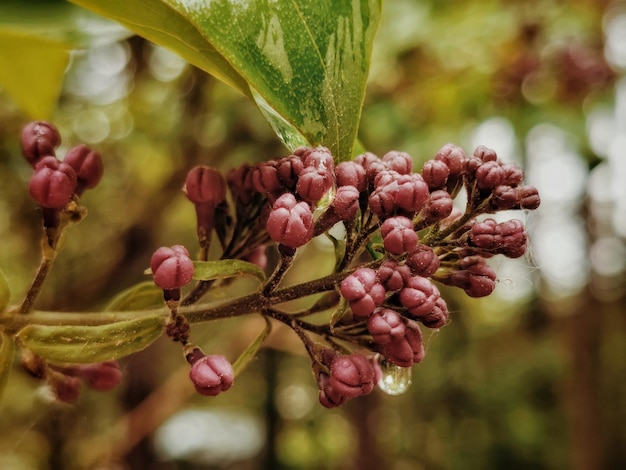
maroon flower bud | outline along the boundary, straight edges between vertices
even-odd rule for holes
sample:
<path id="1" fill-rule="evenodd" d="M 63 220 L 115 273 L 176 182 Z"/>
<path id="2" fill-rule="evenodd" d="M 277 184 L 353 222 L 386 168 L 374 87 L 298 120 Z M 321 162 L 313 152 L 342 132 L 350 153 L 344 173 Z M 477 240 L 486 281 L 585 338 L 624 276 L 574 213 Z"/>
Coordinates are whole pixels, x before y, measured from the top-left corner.
<path id="1" fill-rule="evenodd" d="M 521 186 L 517 188 L 518 192 L 517 196 L 519 203 L 519 208 L 522 209 L 534 210 L 538 208 L 540 204 L 540 197 L 538 191 L 535 187 L 531 186 Z"/>
<path id="2" fill-rule="evenodd" d="M 454 206 L 453 199 L 447 191 L 443 190 L 437 190 L 430 193 L 430 198 L 428 203 L 421 212 L 421 215 L 427 223 L 431 224 L 444 219 L 451 214 Z"/>
<path id="3" fill-rule="evenodd" d="M 189 376 L 195 387 L 198 393 L 207 396 L 215 396 L 224 391 L 230 389 L 234 381 L 234 372 L 231 364 L 223 355 L 208 355 L 196 359 L 192 364 Z"/>
<path id="4" fill-rule="evenodd" d="M 61 144 L 61 137 L 56 127 L 52 124 L 46 121 L 34 121 L 26 125 L 22 130 L 21 141 L 23 154 L 27 161 L 33 166 L 42 158 L 48 156 L 55 156 L 55 149 Z"/>
<path id="5" fill-rule="evenodd" d="M 391 151 L 382 156 L 382 161 L 386 164 L 388 168 L 397 172 L 401 174 L 410 174 L 412 171 L 413 163 L 413 159 L 408 153 L 396 151 Z"/>
<path id="6" fill-rule="evenodd" d="M 335 170 L 336 183 L 338 187 L 347 186 L 355 186 L 359 192 L 363 192 L 366 187 L 366 173 L 365 168 L 353 161 L 340 162 L 336 167 Z"/>
<path id="7" fill-rule="evenodd" d="M 319 396 L 319 400 L 322 405 L 327 408 L 334 408 L 339 406 L 349 400 L 349 398 L 343 395 L 332 387 L 329 374 L 322 373 L 318 375 Z"/>
<path id="8" fill-rule="evenodd" d="M 389 169 L 383 169 L 377 173 L 373 180 L 374 188 L 379 188 L 384 187 L 390 184 L 395 182 L 399 177 L 400 179 L 401 174 L 393 170 Z M 397 187 L 393 187 L 393 191 L 397 191 Z"/>
<path id="9" fill-rule="evenodd" d="M 367 317 L 378 307 L 384 302 L 386 290 L 378 281 L 376 273 L 373 269 L 367 268 L 360 268 L 344 279 L 341 284 L 340 289 L 342 295 L 349 303 L 351 309 L 355 316 L 360 317 Z"/>
<path id="10" fill-rule="evenodd" d="M 284 189 L 279 178 L 276 166 L 277 162 L 274 160 L 270 160 L 270 161 L 258 164 L 253 170 L 252 181 L 255 189 L 262 194 L 270 194 L 279 192 Z"/>
<path id="11" fill-rule="evenodd" d="M 410 367 L 414 364 L 420 363 L 423 359 L 425 355 L 421 331 L 418 324 L 412 321 L 407 321 L 405 325 L 405 334 L 401 337 L 393 337 L 391 341 L 383 346 L 383 354 L 386 360 L 400 367 Z"/>
<path id="12" fill-rule="evenodd" d="M 298 179 L 298 175 L 304 170 L 304 164 L 301 157 L 296 155 L 292 155 L 281 159 L 277 162 L 276 167 L 279 180 L 284 187 L 294 191 Z"/>
<path id="13" fill-rule="evenodd" d="M 487 161 L 478 167 L 475 172 L 476 181 L 479 188 L 484 189 L 493 189 L 502 184 L 504 180 L 505 175 L 500 164 L 495 161 Z"/>
<path id="14" fill-rule="evenodd" d="M 356 157 L 354 161 L 359 165 L 363 167 L 366 171 L 366 180 L 368 185 L 372 185 L 376 176 L 379 172 L 387 169 L 386 165 L 382 161 L 379 157 L 369 151 Z"/>
<path id="15" fill-rule="evenodd" d="M 481 297 L 489 295 L 495 289 L 496 274 L 492 268 L 488 266 L 485 259 L 480 256 L 469 256 L 462 259 L 460 265 L 460 270 L 452 272 L 448 277 L 440 280 L 449 285 L 461 288 L 471 297 Z"/>
<path id="16" fill-rule="evenodd" d="M 77 181 L 76 174 L 73 168 L 69 165 L 63 162 L 58 161 L 55 157 L 49 156 L 40 159 L 35 166 L 35 171 L 29 183 L 29 191 L 32 198 L 41 206 L 45 208 L 56 209 L 62 209 L 71 199 L 76 189 Z"/>
<path id="17" fill-rule="evenodd" d="M 527 237 L 522 222 L 515 219 L 498 224 L 494 219 L 489 218 L 473 225 L 469 233 L 469 240 L 472 245 L 493 254 L 503 254 L 508 257 L 515 258 L 522 256 L 526 249 L 526 245 Z"/>
<path id="18" fill-rule="evenodd" d="M 227 183 L 232 194 L 244 204 L 247 204 L 252 201 L 256 192 L 253 182 L 253 176 L 254 168 L 247 164 L 244 164 L 239 167 L 230 170 L 227 175 Z"/>
<path id="19" fill-rule="evenodd" d="M 368 199 L 368 203 L 369 207 L 379 218 L 383 219 L 392 215 L 396 210 L 396 204 L 393 191 L 386 186 L 383 186 L 375 189 L 370 195 Z"/>
<path id="20" fill-rule="evenodd" d="M 194 270 L 194 265 L 189 256 L 188 250 L 183 245 L 175 245 L 171 247 L 162 247 L 156 250 L 151 258 L 151 269 L 154 277 L 154 281 L 158 288 L 169 290 L 179 289 L 192 281 Z"/>
<path id="21" fill-rule="evenodd" d="M 497 155 L 494 150 L 482 145 L 480 145 L 474 150 L 473 155 L 474 157 L 478 158 L 484 162 L 493 162 L 497 161 Z"/>
<path id="22" fill-rule="evenodd" d="M 478 168 L 483 165 L 484 162 L 479 158 L 475 157 L 469 157 L 465 162 L 465 173 L 470 176 L 475 177 L 475 174 Z"/>
<path id="23" fill-rule="evenodd" d="M 465 162 L 467 157 L 461 148 L 452 144 L 446 144 L 438 151 L 435 157 L 435 160 L 442 161 L 450 170 L 450 177 L 456 177 L 462 174 L 465 169 Z"/>
<path id="24" fill-rule="evenodd" d="M 187 175 L 183 190 L 190 201 L 196 205 L 210 205 L 214 207 L 226 200 L 226 184 L 224 179 L 218 170 L 207 166 L 196 166 Z"/>
<path id="25" fill-rule="evenodd" d="M 422 209 L 429 201 L 429 190 L 427 185 L 420 174 L 414 173 L 409 175 L 402 175 L 394 182 L 398 189 L 394 191 L 394 200 L 397 206 L 402 209 L 409 212 L 416 212 Z"/>
<path id="26" fill-rule="evenodd" d="M 320 146 L 315 148 L 311 148 L 302 155 L 302 159 L 305 167 L 311 167 L 321 172 L 327 172 L 331 174 L 334 172 L 334 159 L 329 149 L 325 147 Z"/>
<path id="27" fill-rule="evenodd" d="M 385 249 L 390 253 L 395 254 L 401 254 L 413 250 L 417 245 L 418 241 L 418 236 L 414 229 L 412 221 L 408 218 L 403 216 L 395 216 L 385 220 L 380 229 Z"/>
<path id="28" fill-rule="evenodd" d="M 506 210 L 514 208 L 515 206 L 519 204 L 518 197 L 518 188 L 513 187 L 506 185 L 500 185 L 493 190 L 491 198 L 489 202 L 490 206 L 496 210 Z"/>
<path id="29" fill-rule="evenodd" d="M 406 260 L 406 265 L 410 270 L 413 275 L 424 277 L 430 277 L 436 272 L 440 265 L 440 260 L 431 247 L 420 243 L 414 250 L 409 253 Z"/>
<path id="30" fill-rule="evenodd" d="M 417 318 L 425 326 L 429 328 L 435 328 L 435 329 L 443 327 L 446 323 L 449 317 L 449 312 L 446 303 L 444 299 L 440 297 L 436 302 L 434 307 L 432 311 L 427 315 Z"/>
<path id="31" fill-rule="evenodd" d="M 291 248 L 296 248 L 305 244 L 310 241 L 313 235 L 314 224 L 313 217 L 310 206 L 305 202 L 298 202 L 293 194 L 289 193 L 284 193 L 275 202 L 271 210 L 266 224 L 266 228 L 269 235 L 273 240 Z"/>
<path id="32" fill-rule="evenodd" d="M 422 169 L 421 175 L 428 186 L 430 190 L 442 189 L 445 187 L 450 173 L 450 169 L 443 161 L 434 159 L 426 162 Z"/>
<path id="33" fill-rule="evenodd" d="M 71 166 L 75 171 L 77 178 L 77 183 L 76 194 L 79 195 L 86 189 L 94 188 L 100 181 L 103 175 L 103 165 L 101 155 L 97 152 L 90 149 L 87 145 L 81 144 L 69 150 L 65 156 L 63 162 Z"/>
<path id="34" fill-rule="evenodd" d="M 347 355 L 337 355 L 332 361 L 330 368 L 330 377 L 329 384 L 333 390 L 348 398 L 352 398 L 369 394 L 373 389 L 375 385 L 375 373 L 372 364 L 363 356 L 359 354 L 351 354 Z"/>
<path id="35" fill-rule="evenodd" d="M 514 164 L 503 164 L 502 168 L 504 175 L 503 184 L 510 186 L 515 187 L 522 183 L 524 175 L 523 170 Z"/>
<path id="36" fill-rule="evenodd" d="M 403 265 L 392 259 L 388 259 L 383 262 L 377 271 L 377 276 L 380 283 L 384 286 L 387 291 L 396 291 L 400 290 L 411 276 L 411 272 L 408 265 Z"/>
<path id="37" fill-rule="evenodd" d="M 374 312 L 368 319 L 367 324 L 367 328 L 374 341 L 379 344 L 388 344 L 394 339 L 400 338 L 404 336 L 406 331 L 405 322 L 402 316 L 397 312 L 391 309 L 383 308 L 377 308 Z"/>
<path id="38" fill-rule="evenodd" d="M 408 281 L 405 287 L 400 291 L 399 298 L 400 302 L 407 310 L 413 319 L 417 319 L 424 316 L 431 314 L 436 303 L 440 296 L 439 290 L 429 279 L 419 276 L 413 276 Z"/>
<path id="39" fill-rule="evenodd" d="M 350 220 L 355 217 L 359 209 L 359 192 L 356 187 L 350 185 L 346 186 L 341 186 L 337 189 L 334 200 L 331 205 L 332 209 L 341 220 Z"/>
<path id="40" fill-rule="evenodd" d="M 92 389 L 100 391 L 106 391 L 115 388 L 121 381 L 122 377 L 122 373 L 118 364 L 117 361 L 106 361 L 106 362 L 91 364 L 81 365 L 77 367 L 76 372 L 77 376 L 87 383 Z"/>
<path id="41" fill-rule="evenodd" d="M 333 187 L 333 174 L 329 170 L 323 169 L 319 170 L 313 167 L 307 167 L 299 174 L 296 186 L 296 191 L 303 200 L 313 203 L 318 201 Z"/>

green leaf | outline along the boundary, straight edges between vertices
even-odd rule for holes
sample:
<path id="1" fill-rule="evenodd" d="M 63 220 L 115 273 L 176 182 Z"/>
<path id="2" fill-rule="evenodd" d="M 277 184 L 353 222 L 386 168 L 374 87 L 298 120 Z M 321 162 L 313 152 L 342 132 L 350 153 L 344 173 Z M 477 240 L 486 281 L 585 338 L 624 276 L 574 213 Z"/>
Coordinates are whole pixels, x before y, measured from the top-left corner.
<path id="1" fill-rule="evenodd" d="M 258 107 L 287 146 L 293 148 L 304 143 L 327 146 L 339 161 L 351 158 L 357 134 L 374 37 L 380 20 L 382 0 L 335 0 L 329 3 L 310 0 L 214 0 L 205 2 L 184 0 L 71 0 L 77 4 L 119 21 L 146 38 L 178 52 L 193 64 L 225 81 L 254 99 Z"/>
<path id="2" fill-rule="evenodd" d="M 11 294 L 7 279 L 2 269 L 0 269 L 0 312 L 4 311 L 8 304 L 9 303 Z"/>
<path id="3" fill-rule="evenodd" d="M 2 396 L 12 367 L 15 348 L 15 344 L 12 337 L 4 333 L 0 334 L 0 400 Z"/>
<path id="4" fill-rule="evenodd" d="M 264 271 L 258 266 L 252 263 L 241 260 L 233 259 L 209 261 L 194 261 L 194 279 L 204 281 L 242 276 L 245 275 L 256 277 L 260 282 L 264 282 L 266 278 Z"/>
<path id="5" fill-rule="evenodd" d="M 17 333 L 17 337 L 23 346 L 45 359 L 52 362 L 71 363 L 94 363 L 117 359 L 142 350 L 153 342 L 162 334 L 165 321 L 162 316 L 151 316 L 132 320 L 122 321 L 106 325 L 92 326 L 80 326 L 76 325 L 60 326 L 38 325 L 32 324 L 25 327 Z"/>
<path id="6" fill-rule="evenodd" d="M 244 370 L 247 365 L 256 355 L 265 340 L 271 332 L 271 324 L 267 317 L 263 316 L 266 323 L 264 328 L 254 340 L 250 343 L 233 364 L 234 375 L 237 376 Z"/>
<path id="7" fill-rule="evenodd" d="M 71 49 L 99 45 L 128 36 L 128 31 L 117 24 L 61 0 L 32 1 L 28 0 L 1 0 L 0 5 L 0 85 L 32 119 L 49 119 L 55 108 L 62 86 L 64 74 L 68 64 Z"/>
<path id="8" fill-rule="evenodd" d="M 107 306 L 105 311 L 136 311 L 160 307 L 164 306 L 163 294 L 163 290 L 159 288 L 151 281 L 146 281 L 135 285 L 117 294 Z"/>

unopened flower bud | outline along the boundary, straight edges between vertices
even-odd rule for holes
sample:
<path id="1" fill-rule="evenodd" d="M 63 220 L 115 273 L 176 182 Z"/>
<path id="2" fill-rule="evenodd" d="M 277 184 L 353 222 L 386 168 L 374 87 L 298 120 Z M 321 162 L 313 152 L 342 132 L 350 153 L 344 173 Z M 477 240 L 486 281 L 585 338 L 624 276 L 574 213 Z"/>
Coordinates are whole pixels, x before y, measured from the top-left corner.
<path id="1" fill-rule="evenodd" d="M 493 162 L 497 161 L 497 155 L 494 150 L 483 145 L 480 145 L 474 150 L 473 155 L 474 157 L 478 158 L 484 162 Z"/>
<path id="2" fill-rule="evenodd" d="M 46 121 L 34 121 L 26 125 L 22 130 L 21 141 L 23 154 L 27 161 L 33 166 L 42 158 L 48 156 L 55 156 L 55 149 L 61 144 L 61 137 L 56 127 L 52 124 Z"/>
<path id="3" fill-rule="evenodd" d="M 343 395 L 332 387 L 329 374 L 322 373 L 318 375 L 319 397 L 320 404 L 327 408 L 335 408 L 345 403 L 349 398 Z"/>
<path id="4" fill-rule="evenodd" d="M 58 161 L 55 157 L 50 156 L 42 158 L 38 161 L 35 167 L 35 171 L 31 178 L 29 185 L 29 191 L 32 198 L 42 207 L 52 209 L 62 209 L 71 199 L 76 189 L 77 181 L 76 174 L 73 168 L 69 165 L 63 162 Z"/>
<path id="5" fill-rule="evenodd" d="M 306 167 L 298 176 L 298 180 L 296 186 L 296 191 L 301 198 L 308 202 L 314 203 L 320 200 L 333 186 L 333 179 L 332 172 L 326 169 L 320 170 L 313 167 Z"/>
<path id="6" fill-rule="evenodd" d="M 429 190 L 428 186 L 424 181 L 421 175 L 417 173 L 413 173 L 409 175 L 402 175 L 393 183 L 398 186 L 394 193 L 394 199 L 396 206 L 408 212 L 416 212 L 422 209 L 429 201 Z"/>
<path id="7" fill-rule="evenodd" d="M 216 206 L 226 200 L 226 182 L 218 170 L 207 166 L 196 166 L 187 175 L 183 190 L 190 201 L 197 205 L 209 205 Z"/>
<path id="8" fill-rule="evenodd" d="M 347 355 L 336 355 L 330 366 L 330 377 L 329 384 L 334 390 L 345 397 L 352 398 L 369 394 L 373 389 L 375 385 L 375 373 L 372 364 L 363 356 L 359 354 L 351 354 Z"/>
<path id="9" fill-rule="evenodd" d="M 446 144 L 436 153 L 435 160 L 443 161 L 450 170 L 450 177 L 456 177 L 462 174 L 465 169 L 465 162 L 467 157 L 461 148 L 452 144 Z"/>
<path id="10" fill-rule="evenodd" d="M 518 194 L 519 208 L 522 209 L 534 210 L 538 208 L 540 204 L 540 197 L 538 191 L 535 187 L 531 186 L 521 186 L 517 188 Z"/>
<path id="11" fill-rule="evenodd" d="M 450 169 L 443 161 L 434 159 L 426 162 L 423 167 L 421 174 L 428 187 L 432 190 L 443 189 L 445 186 L 450 174 Z"/>
<path id="12" fill-rule="evenodd" d="M 437 190 L 430 193 L 430 198 L 427 204 L 421 212 L 421 216 L 429 223 L 433 223 L 444 219 L 451 214 L 454 206 L 453 199 L 447 191 L 443 190 Z"/>
<path id="13" fill-rule="evenodd" d="M 396 210 L 396 205 L 393 191 L 389 190 L 384 186 L 375 189 L 369 196 L 368 201 L 369 208 L 380 218 L 386 218 L 392 215 Z"/>
<path id="14" fill-rule="evenodd" d="M 290 190 L 295 190 L 296 184 L 298 179 L 298 175 L 304 170 L 304 164 L 301 157 L 296 155 L 291 155 L 281 159 L 276 164 L 276 168 L 279 180 L 284 187 Z"/>
<path id="15" fill-rule="evenodd" d="M 479 188 L 484 189 L 493 189 L 499 186 L 503 183 L 505 175 L 500 164 L 495 161 L 487 161 L 478 167 L 475 172 L 476 181 Z"/>
<path id="16" fill-rule="evenodd" d="M 440 261 L 438 257 L 434 252 L 432 248 L 427 245 L 422 244 L 418 244 L 415 249 L 410 252 L 406 260 L 406 264 L 413 275 L 424 277 L 430 277 L 436 272 L 440 265 Z"/>
<path id="17" fill-rule="evenodd" d="M 402 316 L 397 312 L 391 309 L 385 308 L 377 308 L 374 312 L 368 319 L 367 324 L 367 328 L 374 341 L 379 344 L 388 344 L 395 338 L 400 338 L 404 336 L 406 331 L 405 322 Z"/>
<path id="18" fill-rule="evenodd" d="M 425 355 L 421 331 L 418 324 L 412 321 L 407 321 L 405 325 L 405 334 L 400 337 L 393 337 L 391 341 L 383 346 L 383 354 L 386 360 L 400 367 L 410 367 L 414 364 L 420 363 L 423 359 Z"/>
<path id="19" fill-rule="evenodd" d="M 283 193 L 275 202 L 269 214 L 266 225 L 267 232 L 273 240 L 286 246 L 292 248 L 298 248 L 312 239 L 314 227 L 313 216 L 310 206 L 305 202 L 298 202 L 293 194 L 289 193 Z"/>
<path id="20" fill-rule="evenodd" d="M 327 172 L 331 174 L 334 172 L 334 159 L 329 149 L 320 145 L 319 147 L 309 149 L 301 156 L 305 167 L 310 167 L 322 172 Z"/>
<path id="21" fill-rule="evenodd" d="M 504 175 L 503 184 L 510 186 L 515 187 L 521 184 L 523 180 L 524 176 L 524 171 L 515 164 L 509 163 L 511 164 L 503 164 L 502 168 Z"/>
<path id="22" fill-rule="evenodd" d="M 234 381 L 234 372 L 231 364 L 223 355 L 209 355 L 201 357 L 193 362 L 189 375 L 198 393 L 208 396 L 215 396 L 224 391 L 230 389 Z"/>
<path id="23" fill-rule="evenodd" d="M 449 317 L 449 313 L 448 309 L 447 304 L 444 299 L 440 297 L 435 303 L 433 310 L 429 314 L 422 316 L 417 319 L 426 327 L 435 329 L 443 327 L 446 323 Z"/>
<path id="24" fill-rule="evenodd" d="M 366 173 L 365 168 L 353 161 L 346 161 L 338 164 L 335 169 L 336 183 L 338 187 L 347 186 L 355 186 L 360 193 L 366 189 Z"/>
<path id="25" fill-rule="evenodd" d="M 76 194 L 79 195 L 86 189 L 94 188 L 100 181 L 103 175 L 103 165 L 101 155 L 97 152 L 90 149 L 87 145 L 81 144 L 69 150 L 65 156 L 63 162 L 69 164 L 74 170 L 77 176 L 77 183 Z"/>
<path id="26" fill-rule="evenodd" d="M 428 279 L 420 276 L 413 276 L 408 281 L 405 287 L 400 291 L 399 298 L 400 302 L 407 310 L 413 319 L 417 319 L 421 317 L 429 315 L 432 311 L 437 301 L 440 297 L 439 289 Z"/>
<path id="27" fill-rule="evenodd" d="M 115 388 L 121 381 L 122 377 L 122 373 L 118 364 L 117 361 L 106 361 L 106 362 L 91 364 L 81 365 L 77 367 L 76 374 L 94 390 L 105 391 Z"/>
<path id="28" fill-rule="evenodd" d="M 413 250 L 417 245 L 418 241 L 418 236 L 414 229 L 412 221 L 408 218 L 403 216 L 396 216 L 386 219 L 383 223 L 380 229 L 385 249 L 390 253 L 395 254 L 401 254 Z"/>
<path id="29" fill-rule="evenodd" d="M 183 245 L 175 245 L 171 247 L 162 247 L 156 250 L 152 256 L 151 261 L 151 269 L 154 277 L 154 281 L 158 288 L 169 290 L 179 289 L 192 281 L 194 270 L 194 265 L 189 256 L 188 250 Z"/>
<path id="30" fill-rule="evenodd" d="M 254 168 L 252 175 L 252 181 L 256 190 L 262 194 L 269 195 L 282 191 L 284 189 L 281 183 L 276 166 L 277 162 L 274 160 L 261 163 Z"/>
<path id="31" fill-rule="evenodd" d="M 384 302 L 386 292 L 384 286 L 378 282 L 376 271 L 370 268 L 360 268 L 344 279 L 341 284 L 340 288 L 342 296 L 347 300 L 351 309 L 355 316 L 360 317 L 367 317 L 378 307 Z"/>
<path id="32" fill-rule="evenodd" d="M 460 269 L 451 273 L 447 278 L 441 279 L 441 281 L 449 285 L 461 288 L 471 297 L 483 297 L 492 293 L 495 287 L 496 275 L 495 271 L 488 265 L 483 257 L 479 256 L 469 256 L 462 259 L 460 265 Z"/>
<path id="33" fill-rule="evenodd" d="M 382 161 L 386 164 L 388 168 L 397 172 L 400 174 L 411 174 L 413 165 L 413 160 L 409 154 L 405 152 L 395 151 L 391 151 L 382 156 Z"/>
<path id="34" fill-rule="evenodd" d="M 253 176 L 254 168 L 247 164 L 244 164 L 234 169 L 231 169 L 227 174 L 227 184 L 234 197 L 238 199 L 241 203 L 246 204 L 250 203 L 254 197 L 256 190 L 253 183 Z"/>
<path id="35" fill-rule="evenodd" d="M 411 272 L 409 266 L 399 263 L 392 259 L 386 259 L 379 267 L 377 271 L 377 276 L 380 283 L 384 286 L 387 291 L 396 291 L 400 290 L 411 276 Z"/>

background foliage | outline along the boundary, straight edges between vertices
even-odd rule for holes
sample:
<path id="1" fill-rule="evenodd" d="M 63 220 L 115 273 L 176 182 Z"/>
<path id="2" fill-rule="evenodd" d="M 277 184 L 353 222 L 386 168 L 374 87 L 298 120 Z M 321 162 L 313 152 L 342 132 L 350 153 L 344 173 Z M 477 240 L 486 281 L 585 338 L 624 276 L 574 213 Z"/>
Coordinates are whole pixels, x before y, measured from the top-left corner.
<path id="1" fill-rule="evenodd" d="M 621 468 L 626 462 L 626 404 L 625 323 L 623 188 L 624 83 L 621 76 L 626 65 L 626 4 L 593 0 L 478 1 L 398 0 L 386 2 L 376 39 L 359 135 L 366 148 L 380 155 L 391 149 L 408 151 L 419 165 L 450 140 L 470 151 L 478 143 L 494 147 L 501 157 L 522 163 L 543 197 L 542 207 L 528 223 L 531 229 L 531 256 L 520 262 L 497 265 L 501 281 L 495 295 L 477 301 L 447 292 L 453 322 L 429 339 L 426 360 L 414 369 L 411 392 L 395 398 L 378 392 L 333 412 L 317 406 L 316 385 L 293 337 L 279 331 L 228 393 L 212 399 L 194 396 L 177 348 L 165 340 L 124 361 L 125 383 L 113 393 L 87 392 L 76 407 L 53 405 L 18 368 L 12 373 L 0 416 L 0 460 L 3 468 L 99 468 L 182 468 L 383 468 L 402 469 L 533 468 L 558 469 Z M 40 301 L 43 309 L 74 310 L 102 308 L 115 293 L 140 280 L 155 247 L 177 243 L 194 246 L 193 210 L 180 191 L 187 170 L 199 162 L 226 169 L 288 153 L 249 100 L 164 50 L 135 36 L 101 45 L 91 43 L 71 54 L 60 98 L 51 118 L 60 127 L 66 149 L 82 141 L 98 149 L 105 157 L 106 175 L 98 190 L 84 196 L 91 215 L 71 231 Z M 19 131 L 34 111 L 10 97 L 8 84 L 0 95 L 0 264 L 7 274 L 15 303 L 21 298 L 38 260 L 39 218 L 26 190 L 30 170 L 19 154 Z M 257 321 L 235 319 L 198 329 L 196 340 L 206 349 L 235 357 L 262 327 Z M 314 246 L 300 257 L 322 261 L 295 267 L 291 279 L 308 278 L 333 258 L 327 247 Z M 0 60 L 7 57 L 9 33 L 0 36 Z M 38 64 L 43 72 L 51 66 L 44 61 Z"/>

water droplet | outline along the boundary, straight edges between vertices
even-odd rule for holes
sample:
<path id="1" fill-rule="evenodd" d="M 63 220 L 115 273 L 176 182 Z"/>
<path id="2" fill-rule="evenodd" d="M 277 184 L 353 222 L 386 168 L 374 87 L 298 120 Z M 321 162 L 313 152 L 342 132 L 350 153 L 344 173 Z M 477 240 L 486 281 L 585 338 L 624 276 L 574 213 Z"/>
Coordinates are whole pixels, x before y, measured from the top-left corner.
<path id="1" fill-rule="evenodd" d="M 386 394 L 395 396 L 405 393 L 409 388 L 412 382 L 411 381 L 412 367 L 400 367 L 387 361 L 382 357 L 378 359 L 382 374 L 382 376 L 377 386 Z"/>

